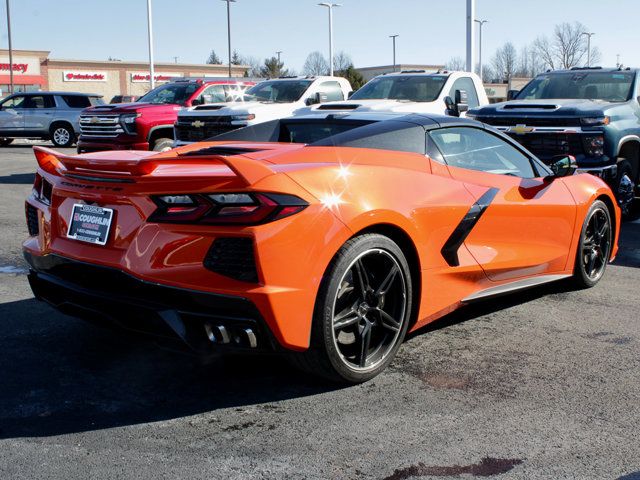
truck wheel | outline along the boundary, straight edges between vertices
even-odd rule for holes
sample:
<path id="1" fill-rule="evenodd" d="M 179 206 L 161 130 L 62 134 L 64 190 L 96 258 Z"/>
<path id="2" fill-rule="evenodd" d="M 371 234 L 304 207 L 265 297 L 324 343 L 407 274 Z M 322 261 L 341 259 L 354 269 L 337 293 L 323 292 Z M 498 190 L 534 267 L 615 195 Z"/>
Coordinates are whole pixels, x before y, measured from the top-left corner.
<path id="1" fill-rule="evenodd" d="M 627 160 L 621 159 L 617 165 L 618 171 L 613 190 L 624 217 L 628 217 L 631 213 L 635 195 L 635 186 L 632 177 L 632 170 L 631 166 Z"/>
<path id="2" fill-rule="evenodd" d="M 0 147 L 5 147 L 9 145 L 13 142 L 13 139 L 9 138 L 3 138 L 5 137 L 1 138 L 0 139 Z"/>
<path id="3" fill-rule="evenodd" d="M 72 128 L 68 125 L 62 124 L 52 125 L 50 132 L 51 142 L 57 147 L 71 147 L 75 141 L 75 133 Z"/>
<path id="4" fill-rule="evenodd" d="M 159 138 L 154 141 L 152 150 L 158 152 L 162 152 L 167 151 L 172 149 L 173 147 L 174 140 L 170 138 Z"/>

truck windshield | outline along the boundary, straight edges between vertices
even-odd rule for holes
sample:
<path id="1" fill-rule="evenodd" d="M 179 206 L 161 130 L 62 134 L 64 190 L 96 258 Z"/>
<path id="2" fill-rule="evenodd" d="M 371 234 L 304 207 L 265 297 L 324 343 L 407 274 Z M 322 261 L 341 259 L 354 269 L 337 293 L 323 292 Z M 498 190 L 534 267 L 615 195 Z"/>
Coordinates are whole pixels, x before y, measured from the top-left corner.
<path id="1" fill-rule="evenodd" d="M 574 72 L 552 73 L 540 75 L 527 84 L 517 96 L 517 100 L 542 99 L 581 99 L 602 100 L 610 102 L 624 102 L 631 98 L 634 73 L 622 71 L 606 72 L 582 71 L 572 71 Z"/>
<path id="2" fill-rule="evenodd" d="M 264 81 L 248 89 L 244 96 L 244 101 L 261 101 L 279 103 L 291 103 L 300 100 L 303 95 L 311 84 L 312 80 L 276 80 L 272 81 Z"/>
<path id="3" fill-rule="evenodd" d="M 138 102 L 144 103 L 161 104 L 170 104 L 185 105 L 187 100 L 189 99 L 200 86 L 200 84 L 194 83 L 173 83 L 160 86 L 149 92 L 140 98 Z"/>
<path id="4" fill-rule="evenodd" d="M 400 100 L 416 102 L 430 102 L 437 99 L 447 79 L 446 75 L 414 75 L 412 76 L 386 76 L 374 78 L 356 92 L 349 98 L 353 100 L 388 99 Z"/>

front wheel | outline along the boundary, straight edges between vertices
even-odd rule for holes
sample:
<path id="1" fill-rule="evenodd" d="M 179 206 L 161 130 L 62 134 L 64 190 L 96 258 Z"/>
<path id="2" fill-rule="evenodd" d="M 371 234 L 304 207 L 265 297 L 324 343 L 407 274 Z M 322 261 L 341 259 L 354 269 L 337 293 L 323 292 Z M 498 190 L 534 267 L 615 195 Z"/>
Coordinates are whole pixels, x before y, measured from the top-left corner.
<path id="1" fill-rule="evenodd" d="M 294 354 L 293 361 L 303 369 L 334 381 L 350 383 L 360 383 L 375 377 L 392 361 L 404 338 L 409 324 L 412 308 L 412 284 L 410 270 L 402 250 L 390 238 L 376 234 L 365 234 L 349 240 L 336 255 L 329 266 L 318 293 L 313 320 L 310 349 L 305 352 Z"/>
<path id="2" fill-rule="evenodd" d="M 617 176 L 615 180 L 615 184 L 613 189 L 623 216 L 628 218 L 631 214 L 635 197 L 635 186 L 632 179 L 633 175 L 631 166 L 627 160 L 619 160 L 617 167 Z"/>
<path id="3" fill-rule="evenodd" d="M 597 284 L 604 274 L 610 257 L 613 240 L 613 232 L 610 212 L 605 204 L 597 199 L 591 206 L 585 218 L 581 232 L 573 275 L 574 283 L 581 288 L 590 288 Z"/>
<path id="4" fill-rule="evenodd" d="M 52 143 L 57 147 L 71 147 L 75 140 L 75 134 L 72 128 L 67 125 L 59 124 L 52 127 L 50 134 Z"/>
<path id="5" fill-rule="evenodd" d="M 156 140 L 155 139 L 152 150 L 158 152 L 164 152 L 172 149 L 173 147 L 174 140 L 170 138 L 160 138 Z"/>

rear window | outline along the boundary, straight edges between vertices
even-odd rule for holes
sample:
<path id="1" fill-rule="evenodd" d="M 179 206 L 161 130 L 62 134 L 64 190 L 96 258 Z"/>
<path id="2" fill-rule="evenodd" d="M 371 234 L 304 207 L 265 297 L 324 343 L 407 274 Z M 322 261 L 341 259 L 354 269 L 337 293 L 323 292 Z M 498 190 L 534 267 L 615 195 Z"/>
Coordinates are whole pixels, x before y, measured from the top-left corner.
<path id="1" fill-rule="evenodd" d="M 100 105 L 104 103 L 100 97 L 93 97 L 77 95 L 62 95 L 62 98 L 67 105 L 71 108 L 86 108 L 91 106 Z"/>
<path id="2" fill-rule="evenodd" d="M 333 122 L 320 121 L 316 122 L 283 122 L 281 126 L 279 142 L 310 144 L 327 138 L 353 129 L 367 124 L 369 122 L 347 122 L 339 123 Z"/>

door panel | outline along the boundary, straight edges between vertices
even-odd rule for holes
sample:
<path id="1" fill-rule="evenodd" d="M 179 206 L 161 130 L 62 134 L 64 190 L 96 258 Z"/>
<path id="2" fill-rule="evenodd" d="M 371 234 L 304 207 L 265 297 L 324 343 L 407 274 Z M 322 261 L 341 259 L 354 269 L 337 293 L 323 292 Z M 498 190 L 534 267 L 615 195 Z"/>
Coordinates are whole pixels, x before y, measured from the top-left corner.
<path id="1" fill-rule="evenodd" d="M 31 132 L 38 132 L 47 133 L 54 109 L 53 97 L 47 96 L 36 96 L 29 96 L 25 102 L 24 117 L 24 129 Z"/>
<path id="2" fill-rule="evenodd" d="M 2 103 L 2 109 L 0 109 L 0 131 L 10 133 L 24 130 L 24 114 L 23 104 L 25 97 L 23 96 L 16 96 L 8 99 Z"/>
<path id="3" fill-rule="evenodd" d="M 491 188 L 496 188 L 497 192 L 463 243 L 482 267 L 491 280 L 500 281 L 538 274 L 563 271 L 566 267 L 576 219 L 576 205 L 569 191 L 561 180 L 550 181 L 539 178 L 528 179 L 470 170 L 449 166 L 452 177 L 463 181 L 472 195 L 478 199 Z"/>

